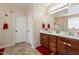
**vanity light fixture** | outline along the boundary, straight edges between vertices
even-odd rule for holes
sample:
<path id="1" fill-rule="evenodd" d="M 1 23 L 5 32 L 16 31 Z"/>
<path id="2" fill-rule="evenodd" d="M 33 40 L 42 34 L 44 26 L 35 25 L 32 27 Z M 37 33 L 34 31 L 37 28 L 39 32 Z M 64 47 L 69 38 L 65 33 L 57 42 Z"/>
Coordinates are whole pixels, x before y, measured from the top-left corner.
<path id="1" fill-rule="evenodd" d="M 53 14 L 64 9 L 66 9 L 70 7 L 68 3 L 64 4 L 61 4 L 56 6 L 49 10 L 49 14 Z"/>
<path id="2" fill-rule="evenodd" d="M 67 3 L 62 3 L 60 4 L 59 4 L 55 6 L 50 9 L 49 10 L 50 13 L 52 11 L 60 8 L 67 5 Z"/>

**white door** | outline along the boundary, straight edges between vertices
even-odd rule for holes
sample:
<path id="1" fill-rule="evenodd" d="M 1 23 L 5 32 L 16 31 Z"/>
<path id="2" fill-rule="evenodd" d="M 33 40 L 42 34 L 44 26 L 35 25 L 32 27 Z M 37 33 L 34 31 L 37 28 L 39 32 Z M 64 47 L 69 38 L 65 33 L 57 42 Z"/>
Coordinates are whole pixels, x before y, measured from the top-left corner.
<path id="1" fill-rule="evenodd" d="M 30 12 L 27 16 L 27 42 L 32 45 L 30 46 L 33 47 L 33 29 L 32 26 L 33 28 L 32 21 L 32 15 L 31 17 Z"/>
<path id="2" fill-rule="evenodd" d="M 24 16 L 16 16 L 16 21 L 15 19 L 16 22 L 16 26 L 15 24 L 16 27 L 16 31 L 15 29 L 16 35 L 16 43 L 18 43 L 26 41 L 26 17 Z"/>

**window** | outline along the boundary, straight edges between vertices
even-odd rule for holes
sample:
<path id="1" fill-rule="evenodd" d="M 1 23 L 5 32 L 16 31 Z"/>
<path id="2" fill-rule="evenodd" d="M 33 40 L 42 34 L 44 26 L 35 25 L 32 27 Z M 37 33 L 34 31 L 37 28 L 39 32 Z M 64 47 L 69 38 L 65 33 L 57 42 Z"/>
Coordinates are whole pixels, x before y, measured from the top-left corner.
<path id="1" fill-rule="evenodd" d="M 68 21 L 68 29 L 74 29 L 72 28 L 76 29 L 79 29 L 79 17 L 74 17 L 76 18 L 69 18 Z"/>

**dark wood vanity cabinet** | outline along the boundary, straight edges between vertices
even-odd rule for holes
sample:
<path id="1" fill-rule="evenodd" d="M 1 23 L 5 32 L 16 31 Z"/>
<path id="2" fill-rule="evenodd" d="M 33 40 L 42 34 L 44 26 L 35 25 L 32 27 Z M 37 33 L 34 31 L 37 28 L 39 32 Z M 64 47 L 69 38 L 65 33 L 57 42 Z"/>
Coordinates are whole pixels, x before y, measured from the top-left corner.
<path id="1" fill-rule="evenodd" d="M 40 34 L 41 40 L 41 45 L 42 45 L 49 50 L 50 50 L 54 53 L 56 54 L 69 55 L 79 55 L 79 40 L 69 38 L 65 37 L 56 36 L 42 33 Z"/>
<path id="2" fill-rule="evenodd" d="M 56 37 L 52 35 L 49 35 L 49 50 L 50 50 L 54 53 L 56 53 Z"/>
<path id="3" fill-rule="evenodd" d="M 41 45 L 48 49 L 48 34 L 41 33 L 40 36 L 41 34 Z"/>

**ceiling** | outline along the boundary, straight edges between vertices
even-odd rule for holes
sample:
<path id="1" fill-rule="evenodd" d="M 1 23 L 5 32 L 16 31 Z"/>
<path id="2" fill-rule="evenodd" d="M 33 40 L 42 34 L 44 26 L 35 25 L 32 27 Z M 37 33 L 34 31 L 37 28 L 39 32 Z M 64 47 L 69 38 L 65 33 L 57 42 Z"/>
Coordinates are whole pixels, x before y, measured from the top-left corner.
<path id="1" fill-rule="evenodd" d="M 51 10 L 51 8 L 56 6 L 62 3 L 52 3 L 47 6 L 49 10 L 50 8 Z"/>
<path id="2" fill-rule="evenodd" d="M 4 7 L 8 8 L 6 7 L 14 8 L 18 8 L 18 7 L 24 10 L 27 10 L 25 9 L 29 8 L 29 6 L 33 5 L 31 4 L 36 4 L 34 3 L 0 3 L 0 7 Z M 46 8 L 50 9 L 58 5 L 58 4 L 62 4 L 60 3 L 35 3 L 37 4 L 41 5 L 40 4 L 45 6 Z"/>
<path id="3" fill-rule="evenodd" d="M 25 8 L 30 7 L 28 6 L 34 3 L 0 3 L 0 6 L 12 6 L 13 8 L 13 6 Z M 41 4 L 47 7 L 48 8 L 52 8 L 50 7 L 60 4 L 58 3 L 39 3 Z"/>
<path id="4" fill-rule="evenodd" d="M 31 4 L 29 3 L 0 3 L 0 6 L 3 6 L 8 7 L 6 6 L 11 7 L 17 7 L 26 8 Z"/>

